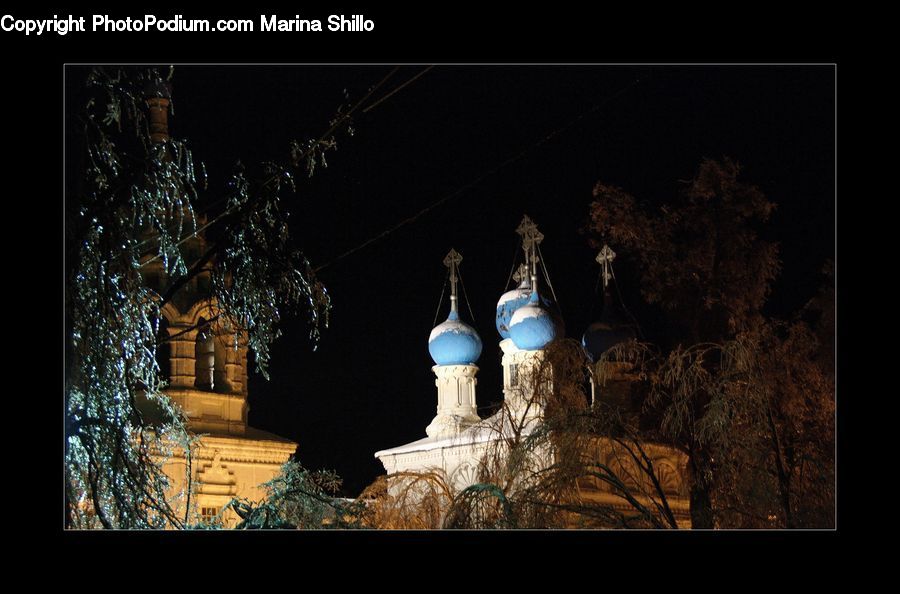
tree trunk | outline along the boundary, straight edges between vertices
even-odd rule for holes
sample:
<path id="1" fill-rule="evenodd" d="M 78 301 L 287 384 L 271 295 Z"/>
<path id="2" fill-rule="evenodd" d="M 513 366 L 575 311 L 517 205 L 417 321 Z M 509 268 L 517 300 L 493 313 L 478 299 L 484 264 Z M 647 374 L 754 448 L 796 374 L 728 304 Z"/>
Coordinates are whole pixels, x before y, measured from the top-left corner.
<path id="1" fill-rule="evenodd" d="M 714 523 L 711 496 L 711 461 L 706 453 L 696 448 L 692 448 L 689 457 L 689 467 L 691 472 L 690 495 L 690 509 L 692 529 L 714 529 Z"/>
<path id="2" fill-rule="evenodd" d="M 710 491 L 709 487 L 703 485 L 693 484 L 690 490 L 690 509 L 692 529 L 713 529 L 714 527 Z"/>
<path id="3" fill-rule="evenodd" d="M 783 461 L 783 451 L 779 437 L 778 428 L 776 424 L 770 408 L 767 415 L 776 465 L 778 483 L 779 495 L 786 528 L 795 528 L 792 511 L 790 494 L 791 490 L 791 476 L 786 467 Z"/>

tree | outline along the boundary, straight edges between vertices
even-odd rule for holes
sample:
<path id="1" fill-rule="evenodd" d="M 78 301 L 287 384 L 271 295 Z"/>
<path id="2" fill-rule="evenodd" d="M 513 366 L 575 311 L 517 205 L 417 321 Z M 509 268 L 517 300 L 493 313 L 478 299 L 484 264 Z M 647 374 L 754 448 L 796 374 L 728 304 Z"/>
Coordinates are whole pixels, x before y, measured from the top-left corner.
<path id="1" fill-rule="evenodd" d="M 828 457 L 821 454 L 833 446 L 833 386 L 828 380 L 834 372 L 814 362 L 814 341 L 809 333 L 796 323 L 784 336 L 783 327 L 763 316 L 761 311 L 780 266 L 776 244 L 759 237 L 759 229 L 776 207 L 756 187 L 739 180 L 740 167 L 731 160 L 703 160 L 696 177 L 687 184 L 678 199 L 651 213 L 623 190 L 597 183 L 591 208 L 591 229 L 633 257 L 645 300 L 669 312 L 673 330 L 671 339 L 657 356 L 642 357 L 647 384 L 644 405 L 646 435 L 665 440 L 686 452 L 689 461 L 692 526 L 712 529 L 725 509 L 750 517 L 780 517 L 792 527 L 797 513 L 790 511 L 800 493 L 794 490 L 799 474 L 797 448 L 803 442 L 807 455 L 815 442 L 818 446 L 816 477 L 827 479 Z M 741 476 L 741 461 L 762 457 L 766 461 L 764 473 L 777 476 L 781 512 L 759 514 L 759 505 L 754 511 L 749 486 L 739 488 L 729 477 Z M 811 421 L 810 410 L 822 412 Z M 802 438 L 796 426 L 805 427 Z"/>
<path id="2" fill-rule="evenodd" d="M 823 346 L 814 329 L 800 319 L 788 322 L 772 321 L 762 325 L 747 337 L 755 354 L 747 389 L 749 400 L 757 405 L 737 417 L 735 434 L 743 438 L 742 447 L 725 449 L 720 452 L 721 486 L 718 493 L 723 521 L 728 525 L 753 527 L 818 528 L 834 526 L 834 418 L 835 412 L 833 368 L 820 353 L 832 349 Z"/>
<path id="3" fill-rule="evenodd" d="M 668 498 L 675 493 L 665 487 L 655 463 L 659 458 L 658 445 L 639 440 L 632 420 L 622 415 L 619 408 L 600 401 L 590 404 L 586 390 L 591 363 L 580 343 L 570 339 L 559 339 L 546 346 L 538 363 L 523 371 L 524 377 L 493 422 L 488 420 L 496 436 L 481 459 L 478 468 L 478 482 L 462 490 L 453 501 L 444 526 L 458 528 L 632 528 L 636 527 L 675 528 L 677 523 Z M 623 380 L 623 369 L 629 368 L 607 358 L 598 362 L 594 369 L 596 379 L 601 382 Z"/>
<path id="4" fill-rule="evenodd" d="M 384 521 L 393 527 L 506 528 L 617 527 L 676 528 L 684 521 L 682 502 L 687 498 L 693 527 L 826 527 L 833 524 L 834 501 L 833 289 L 828 278 L 822 292 L 789 322 L 767 318 L 761 311 L 779 267 L 775 243 L 759 239 L 757 228 L 774 208 L 757 189 L 738 180 L 739 168 L 731 162 L 705 161 L 679 200 L 651 216 L 625 191 L 597 184 L 593 228 L 633 253 L 644 297 L 672 314 L 674 332 L 659 344 L 621 341 L 591 363 L 578 342 L 558 339 L 546 347 L 529 370 L 519 369 L 522 380 L 496 415 L 482 421 L 477 430 L 493 434 L 478 457 L 473 484 L 460 489 L 441 469 L 384 476 L 369 493 L 375 526 Z M 585 388 L 589 375 L 598 395 L 589 406 Z"/>
<path id="5" fill-rule="evenodd" d="M 695 178 L 687 183 L 677 199 L 660 207 L 656 213 L 650 212 L 622 189 L 598 183 L 593 192 L 595 200 L 591 204 L 591 230 L 633 257 L 640 277 L 641 291 L 648 303 L 660 305 L 676 323 L 677 341 L 686 344 L 721 341 L 752 325 L 758 316 L 780 267 L 777 244 L 759 237 L 759 226 L 766 222 L 775 207 L 757 187 L 739 180 L 740 165 L 728 159 L 717 161 L 704 159 Z"/>
<path id="6" fill-rule="evenodd" d="M 268 494 L 264 501 L 256 503 L 240 498 L 234 499 L 224 507 L 234 509 L 241 520 L 236 529 L 282 529 L 359 528 L 364 515 L 364 504 L 357 501 L 348 501 L 335 496 L 343 482 L 335 473 L 328 471 L 309 471 L 296 462 L 287 462 L 280 474 L 264 485 Z"/>
<path id="7" fill-rule="evenodd" d="M 562 339 L 548 345 L 537 363 L 520 369 L 520 382 L 498 413 L 484 420 L 475 429 L 488 438 L 471 449 L 480 453 L 474 463 L 474 483 L 465 486 L 450 479 L 443 468 L 393 474 L 378 478 L 359 498 L 367 501 L 368 525 L 379 528 L 534 529 L 583 527 L 590 528 L 676 528 L 678 523 L 668 497 L 681 494 L 673 490 L 657 463 L 661 458 L 659 445 L 642 441 L 631 419 L 625 419 L 618 408 L 599 402 L 589 406 L 586 387 L 590 362 L 578 341 Z M 595 368 L 600 382 L 621 380 L 623 365 L 604 358 Z"/>
<path id="8" fill-rule="evenodd" d="M 160 335 L 161 309 L 201 277 L 207 280 L 205 290 L 217 305 L 216 319 L 232 328 L 236 339 L 246 340 L 264 376 L 271 343 L 279 336 L 278 322 L 286 309 L 306 314 L 313 343 L 327 322 L 331 304 L 327 293 L 290 234 L 283 197 L 294 190 L 298 174 L 312 175 L 317 166 L 325 166 L 324 154 L 336 146 L 336 134 L 347 129 L 358 103 L 348 110 L 342 106 L 324 136 L 291 144 L 290 158 L 249 169 L 239 164 L 221 187 L 207 179 L 204 165 L 195 159 L 186 141 L 169 137 L 163 128 L 171 105 L 171 69 L 165 77 L 156 69 L 94 68 L 85 80 L 87 99 L 79 111 L 73 133 L 82 149 L 71 157 L 77 166 L 66 194 L 66 320 L 69 339 L 66 346 L 66 523 L 68 527 L 144 528 L 183 527 L 187 518 L 177 517 L 166 493 L 170 482 L 157 461 L 179 448 L 190 450 L 191 440 L 179 411 L 165 396 L 156 355 L 167 338 Z M 197 254 L 195 237 L 215 233 L 208 250 Z M 161 262 L 162 275 L 152 279 L 146 272 Z"/>
<path id="9" fill-rule="evenodd" d="M 458 493 L 442 469 L 436 468 L 426 472 L 400 472 L 380 476 L 362 491 L 357 500 L 365 505 L 363 517 L 364 525 L 371 528 L 396 530 L 400 529 L 411 530 L 438 529 L 442 527 L 448 510 Z"/>

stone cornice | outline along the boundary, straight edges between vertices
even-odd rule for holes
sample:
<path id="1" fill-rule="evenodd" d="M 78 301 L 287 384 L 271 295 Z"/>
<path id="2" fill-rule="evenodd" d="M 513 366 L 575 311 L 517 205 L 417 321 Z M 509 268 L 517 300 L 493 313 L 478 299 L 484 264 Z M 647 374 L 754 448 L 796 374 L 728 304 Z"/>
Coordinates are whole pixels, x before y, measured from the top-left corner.
<path id="1" fill-rule="evenodd" d="M 173 398 L 204 398 L 220 400 L 234 400 L 240 402 L 247 400 L 247 395 L 242 393 L 224 393 L 207 391 L 191 388 L 170 387 L 163 390 L 167 395 Z"/>
<path id="2" fill-rule="evenodd" d="M 222 462 L 261 464 L 280 465 L 284 464 L 296 450 L 297 443 L 268 440 L 257 440 L 219 436 L 201 436 L 191 458 L 195 461 L 211 461 L 217 451 Z M 179 447 L 172 456 L 179 458 L 184 458 L 184 452 Z"/>

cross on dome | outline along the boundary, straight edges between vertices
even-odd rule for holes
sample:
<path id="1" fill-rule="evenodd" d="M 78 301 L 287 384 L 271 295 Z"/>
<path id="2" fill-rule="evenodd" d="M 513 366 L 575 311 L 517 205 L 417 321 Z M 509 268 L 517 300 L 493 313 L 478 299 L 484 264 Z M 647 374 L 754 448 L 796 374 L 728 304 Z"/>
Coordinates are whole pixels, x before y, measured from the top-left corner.
<path id="1" fill-rule="evenodd" d="M 531 268 L 531 275 L 534 276 L 536 272 L 537 256 L 537 247 L 542 241 L 544 236 L 538 229 L 536 224 L 525 214 L 516 231 L 522 238 L 522 247 L 525 254 L 525 264 Z"/>
<path id="2" fill-rule="evenodd" d="M 529 265 L 522 263 L 524 264 L 520 264 L 516 271 L 513 275 L 513 279 L 516 283 L 520 283 L 524 280 L 530 280 L 530 274 Z"/>
<path id="3" fill-rule="evenodd" d="M 612 261 L 616 258 L 616 253 L 605 243 L 595 259 L 603 268 L 603 275 L 604 289 L 607 288 L 609 281 Z"/>
<path id="4" fill-rule="evenodd" d="M 458 304 L 457 288 L 456 288 L 458 280 L 457 269 L 462 260 L 462 256 L 452 247 L 443 261 L 444 265 L 449 268 L 451 288 L 451 313 L 458 311 Z"/>
<path id="5" fill-rule="evenodd" d="M 463 258 L 456 250 L 451 248 L 442 263 L 449 269 L 449 277 L 451 284 L 451 304 L 449 316 L 444 322 L 436 326 L 430 333 L 428 344 L 429 351 L 436 365 L 440 366 L 467 365 L 474 365 L 480 355 L 482 348 L 481 340 L 474 328 L 462 321 L 459 316 L 458 307 L 457 282 L 461 280 L 459 274 L 458 267 Z"/>

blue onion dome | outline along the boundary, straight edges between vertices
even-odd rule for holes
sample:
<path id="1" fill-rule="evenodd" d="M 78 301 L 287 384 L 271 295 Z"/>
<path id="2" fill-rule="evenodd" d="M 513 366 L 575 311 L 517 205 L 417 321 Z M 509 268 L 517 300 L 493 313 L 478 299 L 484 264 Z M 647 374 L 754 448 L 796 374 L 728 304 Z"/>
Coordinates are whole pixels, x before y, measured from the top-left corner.
<path id="1" fill-rule="evenodd" d="M 528 303 L 515 311 L 511 317 L 509 329 L 510 337 L 517 348 L 524 350 L 540 350 L 560 335 L 560 330 L 550 311 L 542 302 L 537 291 L 532 291 Z"/>
<path id="2" fill-rule="evenodd" d="M 524 279 L 518 287 L 504 293 L 498 301 L 495 321 L 498 332 L 503 339 L 510 338 L 509 328 L 512 317 L 519 308 L 528 304 L 531 296 L 531 292 L 528 280 Z M 557 336 L 563 336 L 565 332 L 565 325 L 558 307 L 553 300 L 543 295 L 539 295 L 540 302 L 549 310 L 557 329 Z"/>
<path id="3" fill-rule="evenodd" d="M 636 338 L 634 326 L 624 321 L 624 318 L 612 298 L 610 293 L 607 289 L 604 294 L 604 306 L 600 319 L 589 326 L 582 338 L 583 347 L 592 361 L 597 361 L 603 353 L 616 345 Z"/>
<path id="4" fill-rule="evenodd" d="M 434 328 L 430 334 L 428 344 L 429 352 L 436 365 L 474 365 L 482 352 L 482 342 L 474 328 L 461 321 L 456 311 L 451 311 L 448 319 Z"/>
<path id="5" fill-rule="evenodd" d="M 496 327 L 503 340 L 510 337 L 509 330 L 510 320 L 517 309 L 527 304 L 530 297 L 531 291 L 529 281 L 526 277 L 517 287 L 503 294 L 498 301 L 496 312 Z"/>

